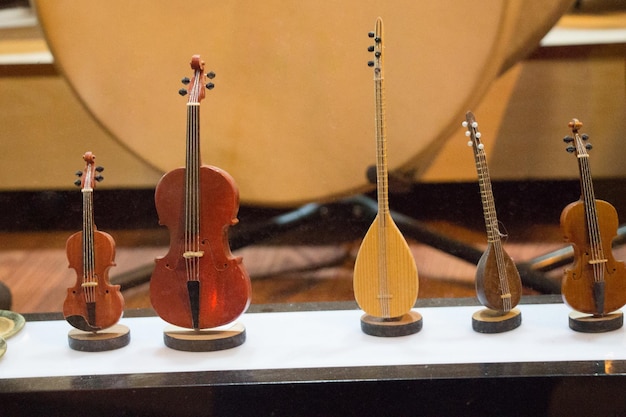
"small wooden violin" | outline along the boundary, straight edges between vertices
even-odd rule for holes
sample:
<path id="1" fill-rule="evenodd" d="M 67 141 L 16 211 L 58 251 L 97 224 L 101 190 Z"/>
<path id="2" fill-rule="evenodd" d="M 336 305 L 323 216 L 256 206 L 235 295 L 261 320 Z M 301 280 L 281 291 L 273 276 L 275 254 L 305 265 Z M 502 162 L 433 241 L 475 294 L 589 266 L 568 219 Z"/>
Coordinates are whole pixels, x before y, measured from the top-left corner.
<path id="1" fill-rule="evenodd" d="M 582 123 L 574 118 L 569 124 L 573 136 L 565 136 L 564 141 L 569 144 L 566 150 L 576 156 L 578 163 L 580 176 L 581 196 L 579 200 L 566 206 L 561 214 L 560 221 L 561 229 L 567 241 L 571 242 L 574 250 L 574 264 L 565 270 L 562 286 L 563 299 L 574 310 L 596 316 L 603 316 L 619 309 L 626 304 L 626 268 L 623 262 L 615 260 L 612 253 L 612 240 L 617 235 L 618 217 L 615 208 L 609 203 L 595 198 L 590 168 L 588 151 L 592 148 L 588 142 L 588 136 L 579 134 Z"/>
<path id="2" fill-rule="evenodd" d="M 70 268 L 74 269 L 77 274 L 76 285 L 68 289 L 63 308 L 64 317 L 74 327 L 81 330 L 95 332 L 115 325 L 123 315 L 124 302 L 119 285 L 111 285 L 108 278 L 109 267 L 114 266 L 115 250 L 115 242 L 109 234 L 97 230 L 94 220 L 93 199 L 93 192 L 96 182 L 102 180 L 100 173 L 104 168 L 95 166 L 95 156 L 89 151 L 82 156 L 86 163 L 84 170 L 77 173 L 81 178 L 74 183 L 81 187 L 83 206 L 82 212 L 83 222 L 82 232 L 76 232 L 67 239 L 66 250 Z"/>

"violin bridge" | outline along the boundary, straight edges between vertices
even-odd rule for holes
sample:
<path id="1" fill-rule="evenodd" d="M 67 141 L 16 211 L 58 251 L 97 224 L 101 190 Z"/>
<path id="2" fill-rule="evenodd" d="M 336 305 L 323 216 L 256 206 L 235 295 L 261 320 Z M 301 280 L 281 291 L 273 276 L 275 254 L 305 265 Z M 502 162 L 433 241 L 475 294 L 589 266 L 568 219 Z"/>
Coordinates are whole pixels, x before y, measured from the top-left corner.
<path id="1" fill-rule="evenodd" d="M 602 259 L 592 260 L 594 259 L 590 260 L 589 259 L 588 263 L 594 265 L 592 264 L 597 264 L 606 263 L 609 261 L 606 259 Z"/>
<path id="2" fill-rule="evenodd" d="M 503 294 L 501 295 L 501 299 L 511 299 L 512 297 L 511 293 L 506 293 L 508 294 Z"/>
<path id="3" fill-rule="evenodd" d="M 91 281 L 87 282 L 83 282 L 81 285 L 81 287 L 85 288 L 88 287 L 97 287 L 98 285 L 99 284 L 95 281 Z"/>
<path id="4" fill-rule="evenodd" d="M 183 253 L 183 258 L 188 259 L 194 258 L 198 258 L 203 257 L 204 253 L 204 251 L 187 251 Z"/>

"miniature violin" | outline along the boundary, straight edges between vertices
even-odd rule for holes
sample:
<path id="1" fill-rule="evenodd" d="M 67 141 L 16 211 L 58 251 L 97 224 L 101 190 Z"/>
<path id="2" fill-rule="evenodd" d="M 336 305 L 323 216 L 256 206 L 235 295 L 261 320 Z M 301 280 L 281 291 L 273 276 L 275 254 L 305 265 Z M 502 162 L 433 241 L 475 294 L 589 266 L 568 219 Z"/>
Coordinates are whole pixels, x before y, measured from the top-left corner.
<path id="1" fill-rule="evenodd" d="M 97 230 L 94 222 L 93 195 L 95 183 L 102 180 L 100 173 L 104 168 L 95 166 L 95 156 L 89 151 L 82 156 L 86 163 L 85 170 L 76 174 L 82 178 L 76 180 L 75 184 L 81 187 L 83 206 L 82 212 L 83 222 L 82 232 L 76 232 L 67 239 L 66 250 L 70 268 L 74 269 L 77 274 L 76 284 L 67 290 L 67 294 L 63 307 L 63 313 L 66 320 L 74 327 L 81 330 L 95 332 L 115 325 L 123 314 L 124 302 L 119 285 L 110 285 L 108 277 L 108 271 L 110 267 L 115 265 L 115 242 L 109 234 Z"/>
<path id="2" fill-rule="evenodd" d="M 562 283 L 562 295 L 565 302 L 572 308 L 580 312 L 600 317 L 619 309 L 626 304 L 626 271 L 624 263 L 614 259 L 611 248 L 613 238 L 617 235 L 618 217 L 615 208 L 606 201 L 595 199 L 590 168 L 588 151 L 592 148 L 587 136 L 578 133 L 583 124 L 575 118 L 569 124 L 573 136 L 565 136 L 564 141 L 569 144 L 566 150 L 576 155 L 580 174 L 581 196 L 579 200 L 566 206 L 561 214 L 560 220 L 561 228 L 566 240 L 572 244 L 574 251 L 574 261 L 572 266 L 565 271 Z"/>
<path id="3" fill-rule="evenodd" d="M 466 112 L 466 120 L 461 124 L 467 129 L 466 136 L 470 137 L 468 144 L 473 150 L 479 183 L 487 234 L 487 248 L 479 260 L 475 277 L 475 285 L 478 299 L 485 306 L 493 310 L 508 312 L 517 305 L 520 299 L 522 290 L 521 279 L 515 264 L 503 247 L 502 239 L 503 235 L 499 229 L 499 223 L 497 218 L 494 199 L 484 146 L 481 142 L 481 135 L 478 129 L 478 125 L 472 112 Z"/>
<path id="4" fill-rule="evenodd" d="M 180 89 L 181 95 L 190 94 L 187 106 L 186 167 L 172 170 L 163 176 L 156 187 L 155 202 L 160 224 L 167 227 L 170 235 L 170 247 L 166 255 L 157 259 L 150 283 L 150 294 L 152 306 L 163 320 L 180 327 L 198 329 L 211 328 L 230 323 L 245 311 L 250 302 L 251 284 L 241 258 L 233 256 L 228 245 L 228 228 L 237 222 L 239 195 L 235 182 L 229 174 L 219 168 L 202 164 L 200 154 L 200 102 L 205 96 L 205 88 L 212 89 L 214 84 L 205 80 L 214 78 L 214 73 L 204 74 L 204 63 L 198 55 L 193 55 L 190 66 L 194 72 L 193 79 L 184 78 L 182 83 L 189 84 L 188 89 Z"/>
<path id="5" fill-rule="evenodd" d="M 375 45 L 369 47 L 369 51 L 374 53 L 374 60 L 367 63 L 374 68 L 375 102 L 376 110 L 375 119 L 377 154 L 377 185 L 378 211 L 360 246 L 355 262 L 353 281 L 353 288 L 357 303 L 366 314 L 379 318 L 388 319 L 400 317 L 409 312 L 415 303 L 418 292 L 418 276 L 414 258 L 406 241 L 391 217 L 388 201 L 388 174 L 386 148 L 386 134 L 383 74 L 383 19 L 377 18 L 375 31 L 368 34 L 375 41 Z"/>

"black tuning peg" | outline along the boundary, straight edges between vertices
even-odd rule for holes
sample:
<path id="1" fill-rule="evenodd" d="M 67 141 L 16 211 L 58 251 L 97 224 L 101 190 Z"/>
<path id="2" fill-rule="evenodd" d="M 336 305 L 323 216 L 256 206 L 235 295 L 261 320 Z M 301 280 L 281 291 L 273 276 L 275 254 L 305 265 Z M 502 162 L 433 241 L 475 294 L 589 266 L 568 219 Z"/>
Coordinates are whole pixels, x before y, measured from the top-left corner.
<path id="1" fill-rule="evenodd" d="M 190 79 L 187 77 L 183 77 L 181 81 L 183 83 L 181 84 L 188 85 L 190 83 Z"/>
<path id="2" fill-rule="evenodd" d="M 587 141 L 589 138 L 590 137 L 586 134 L 582 134 L 581 137 L 583 141 Z"/>
<path id="3" fill-rule="evenodd" d="M 93 178 L 98 182 L 100 182 L 104 179 L 102 175 L 98 175 Z"/>
<path id="4" fill-rule="evenodd" d="M 209 83 L 206 84 L 206 88 L 209 90 L 211 90 L 215 87 L 214 83 L 209 82 Z"/>
<path id="5" fill-rule="evenodd" d="M 100 166 L 98 166 L 94 169 L 98 172 L 100 172 L 104 171 L 104 167 Z"/>
<path id="6" fill-rule="evenodd" d="M 577 149 L 573 146 L 568 146 L 566 149 L 567 152 L 572 153 Z"/>
<path id="7" fill-rule="evenodd" d="M 375 65 L 374 61 L 368 61 L 367 65 L 370 67 L 373 67 Z"/>
<path id="8" fill-rule="evenodd" d="M 81 181 L 82 180 L 78 179 L 76 181 L 75 179 L 74 185 L 79 186 L 81 186 Z"/>
<path id="9" fill-rule="evenodd" d="M 585 147 L 587 150 L 591 150 L 593 147 L 591 143 L 587 143 L 586 142 Z"/>
<path id="10" fill-rule="evenodd" d="M 80 171 L 76 171 L 75 175 L 78 177 L 81 177 L 83 174 L 83 172 L 79 170 Z"/>
<path id="11" fill-rule="evenodd" d="M 178 92 L 181 96 L 185 96 L 187 94 L 187 90 L 183 88 L 181 88 Z"/>
<path id="12" fill-rule="evenodd" d="M 211 71 L 205 75 L 210 79 L 212 79 L 216 77 L 216 76 L 215 72 Z"/>
<path id="13" fill-rule="evenodd" d="M 368 49 L 369 52 L 373 52 L 375 50 L 375 46 L 374 45 L 370 45 L 368 48 Z"/>
<path id="14" fill-rule="evenodd" d="M 375 37 L 375 32 L 371 31 L 369 32 L 368 33 L 368 37 L 373 38 Z"/>
<path id="15" fill-rule="evenodd" d="M 381 55 L 381 52 L 380 51 L 376 51 L 375 54 L 375 55 L 378 59 Z"/>
<path id="16" fill-rule="evenodd" d="M 574 141 L 574 138 L 570 136 L 565 136 L 563 139 L 564 142 L 566 143 L 570 143 Z"/>

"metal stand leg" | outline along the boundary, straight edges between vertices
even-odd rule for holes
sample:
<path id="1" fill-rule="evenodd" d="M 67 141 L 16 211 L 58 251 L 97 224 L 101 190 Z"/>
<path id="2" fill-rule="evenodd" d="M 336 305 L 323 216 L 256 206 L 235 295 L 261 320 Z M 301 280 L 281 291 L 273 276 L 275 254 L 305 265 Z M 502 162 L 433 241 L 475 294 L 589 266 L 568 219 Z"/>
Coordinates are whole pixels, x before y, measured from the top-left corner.
<path id="1" fill-rule="evenodd" d="M 327 230 L 329 235 L 335 237 L 339 234 L 345 239 L 356 239 L 363 236 L 376 216 L 378 209 L 376 201 L 362 195 L 326 204 L 310 203 L 290 212 L 276 216 L 268 221 L 254 225 L 233 229 L 230 238 L 230 246 L 233 250 L 257 243 L 270 241 L 275 237 L 290 232 L 298 232 L 299 242 L 306 242 L 301 236 L 306 236 L 308 231 Z M 392 218 L 405 236 L 476 265 L 482 255 L 482 251 L 468 244 L 432 231 L 422 223 L 402 214 L 391 211 Z M 547 277 L 531 263 L 522 263 L 517 265 L 522 281 L 525 285 L 543 293 L 555 294 L 560 292 L 560 285 Z M 123 290 L 149 281 L 154 264 L 150 264 L 113 278 L 113 283 L 121 285 Z"/>
<path id="2" fill-rule="evenodd" d="M 9 289 L 6 285 L 1 282 L 0 283 L 0 310 L 10 310 L 12 303 L 12 297 L 11 293 Z"/>

